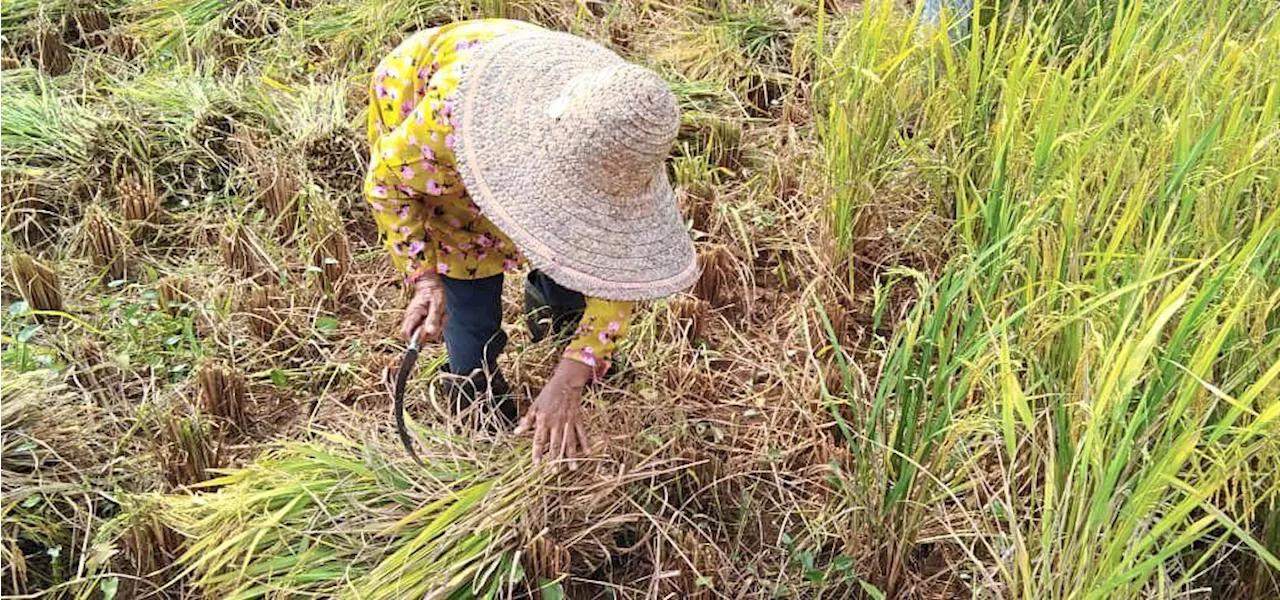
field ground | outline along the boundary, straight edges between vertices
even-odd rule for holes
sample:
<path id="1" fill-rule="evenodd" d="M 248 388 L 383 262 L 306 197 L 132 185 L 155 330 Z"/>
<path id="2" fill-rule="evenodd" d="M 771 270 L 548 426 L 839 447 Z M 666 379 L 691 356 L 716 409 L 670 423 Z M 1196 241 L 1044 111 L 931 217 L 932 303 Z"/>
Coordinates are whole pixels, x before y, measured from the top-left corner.
<path id="1" fill-rule="evenodd" d="M 1280 592 L 1280 28 L 1274 3 L 1174 0 L 981 2 L 971 38 L 920 26 L 911 1 L 616 1 L 284 0 L 2 0 L 3 378 L 3 596 L 29 598 L 261 597 L 492 598 L 535 589 L 541 598 L 1280 598 Z M 532 469 L 524 440 L 462 432 L 441 414 L 429 382 L 443 357 L 428 351 L 408 400 L 428 468 L 410 462 L 391 431 L 389 379 L 402 351 L 395 332 L 406 296 L 387 262 L 360 191 L 366 82 L 382 53 L 419 28 L 477 15 L 517 17 L 593 38 L 665 76 L 682 103 L 683 125 L 670 165 L 704 272 L 693 291 L 645 306 L 623 351 L 623 371 L 587 394 L 599 455 L 575 473 Z M 529 341 L 510 303 L 512 346 L 503 363 L 526 399 L 548 375 L 556 349 Z"/>

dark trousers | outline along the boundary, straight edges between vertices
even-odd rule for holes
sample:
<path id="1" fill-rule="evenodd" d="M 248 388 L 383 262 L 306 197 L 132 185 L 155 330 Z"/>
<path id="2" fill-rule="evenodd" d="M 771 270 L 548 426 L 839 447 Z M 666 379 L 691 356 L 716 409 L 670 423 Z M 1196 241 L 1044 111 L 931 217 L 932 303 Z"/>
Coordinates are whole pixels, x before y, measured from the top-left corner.
<path id="1" fill-rule="evenodd" d="M 486 373 L 496 372 L 498 359 L 509 339 L 502 329 L 502 295 L 504 275 L 499 274 L 487 278 L 471 280 L 465 280 L 442 277 L 446 299 L 447 322 L 443 334 L 448 356 L 450 373 L 466 375 L 477 369 L 484 369 Z M 582 294 L 559 285 L 550 278 L 535 270 L 526 276 L 524 313 L 536 319 L 548 317 L 559 331 L 570 330 L 578 324 L 585 306 L 585 300 Z"/>

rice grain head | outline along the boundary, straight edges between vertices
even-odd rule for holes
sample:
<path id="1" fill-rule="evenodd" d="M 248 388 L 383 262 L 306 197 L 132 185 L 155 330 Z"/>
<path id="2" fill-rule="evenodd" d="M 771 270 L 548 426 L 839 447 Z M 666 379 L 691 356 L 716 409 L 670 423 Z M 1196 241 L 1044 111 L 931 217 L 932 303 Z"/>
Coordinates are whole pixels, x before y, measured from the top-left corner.
<path id="1" fill-rule="evenodd" d="M 13 281 L 22 297 L 32 309 L 43 311 L 63 311 L 63 303 L 60 282 L 54 269 L 31 255 L 24 253 L 19 253 L 12 256 L 10 262 L 10 270 Z"/>
<path id="2" fill-rule="evenodd" d="M 246 381 L 242 373 L 229 365 L 217 362 L 208 362 L 199 369 L 198 378 L 200 406 L 203 413 L 232 424 L 236 428 L 243 431 L 247 424 L 247 404 L 249 397 Z"/>

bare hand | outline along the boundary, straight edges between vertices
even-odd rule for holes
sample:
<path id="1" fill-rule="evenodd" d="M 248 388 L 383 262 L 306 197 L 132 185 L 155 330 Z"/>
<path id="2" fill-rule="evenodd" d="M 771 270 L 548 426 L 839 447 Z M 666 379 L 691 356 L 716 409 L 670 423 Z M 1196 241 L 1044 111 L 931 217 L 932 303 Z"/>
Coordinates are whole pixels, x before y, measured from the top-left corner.
<path id="1" fill-rule="evenodd" d="M 415 290 L 414 295 L 405 310 L 402 325 L 402 334 L 406 340 L 411 340 L 416 332 L 421 332 L 421 341 L 438 341 L 443 331 L 446 311 L 445 310 L 446 303 L 443 285 L 440 275 L 432 273 L 423 276 L 415 282 Z"/>
<path id="2" fill-rule="evenodd" d="M 535 463 L 550 462 L 567 458 L 571 470 L 577 468 L 577 459 L 586 456 L 590 450 L 590 444 L 582 419 L 580 402 L 583 388 L 592 375 L 591 367 L 570 359 L 561 359 L 554 373 L 532 405 L 527 415 L 522 419 L 514 433 L 533 432 L 533 459 Z"/>

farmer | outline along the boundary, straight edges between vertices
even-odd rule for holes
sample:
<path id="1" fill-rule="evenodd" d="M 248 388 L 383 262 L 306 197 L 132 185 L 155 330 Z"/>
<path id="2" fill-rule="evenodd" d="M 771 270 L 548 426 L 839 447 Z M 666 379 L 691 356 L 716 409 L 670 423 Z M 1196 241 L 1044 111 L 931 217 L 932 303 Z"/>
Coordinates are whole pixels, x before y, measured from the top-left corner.
<path id="1" fill-rule="evenodd" d="M 511 20 L 477 20 L 451 24 L 413 34 L 380 63 L 372 79 L 369 118 L 371 160 L 364 188 L 393 263 L 415 291 L 403 315 L 402 332 L 408 339 L 443 340 L 449 357 L 443 393 L 457 414 L 484 414 L 509 426 L 517 423 L 517 406 L 496 363 L 508 339 L 501 327 L 504 274 L 531 263 L 524 285 L 524 319 L 535 342 L 554 334 L 567 343 L 556 369 L 516 428 L 516 433 L 532 432 L 534 461 L 581 457 L 589 447 L 579 408 L 584 385 L 608 372 L 614 348 L 628 330 L 635 301 L 665 297 L 690 286 L 698 275 L 694 253 L 667 179 L 664 162 L 680 123 L 674 95 L 656 75 L 587 40 Z"/>

